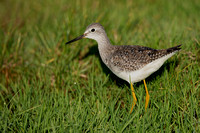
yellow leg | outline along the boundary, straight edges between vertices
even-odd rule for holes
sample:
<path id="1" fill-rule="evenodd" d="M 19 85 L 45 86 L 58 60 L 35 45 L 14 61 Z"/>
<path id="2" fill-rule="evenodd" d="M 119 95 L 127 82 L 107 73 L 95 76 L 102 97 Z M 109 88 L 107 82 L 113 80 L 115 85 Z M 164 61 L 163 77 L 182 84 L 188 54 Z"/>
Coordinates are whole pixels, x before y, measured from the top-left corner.
<path id="1" fill-rule="evenodd" d="M 146 96 L 145 105 L 145 109 L 146 111 L 149 101 L 150 97 L 148 91 L 145 80 L 144 81 L 143 79 L 146 92 Z"/>
<path id="2" fill-rule="evenodd" d="M 133 102 L 132 105 L 130 112 L 131 114 L 132 112 L 134 107 L 137 101 L 137 99 L 135 95 L 134 90 L 132 83 L 131 84 L 131 90 L 133 98 Z"/>

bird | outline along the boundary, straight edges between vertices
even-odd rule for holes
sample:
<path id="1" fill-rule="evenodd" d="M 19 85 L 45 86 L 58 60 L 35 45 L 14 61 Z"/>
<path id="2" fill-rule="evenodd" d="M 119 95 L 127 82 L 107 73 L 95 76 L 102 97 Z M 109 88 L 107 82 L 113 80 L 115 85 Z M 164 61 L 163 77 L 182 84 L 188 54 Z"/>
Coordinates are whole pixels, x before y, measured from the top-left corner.
<path id="1" fill-rule="evenodd" d="M 95 40 L 98 44 L 98 48 L 100 56 L 104 64 L 118 77 L 128 82 L 130 85 L 131 90 L 133 99 L 132 105 L 130 111 L 131 114 L 133 110 L 133 109 L 137 102 L 137 99 L 134 91 L 133 84 L 139 82 L 143 80 L 146 93 L 145 104 L 145 111 L 147 108 L 149 103 L 150 97 L 147 87 L 145 79 L 160 68 L 164 63 L 165 61 L 171 57 L 181 49 L 182 44 L 166 49 L 161 49 L 159 50 L 143 46 L 137 45 L 112 45 L 109 39 L 103 26 L 99 23 L 93 23 L 88 26 L 83 34 L 65 43 L 65 44 L 69 44 L 83 38 L 87 38 Z"/>

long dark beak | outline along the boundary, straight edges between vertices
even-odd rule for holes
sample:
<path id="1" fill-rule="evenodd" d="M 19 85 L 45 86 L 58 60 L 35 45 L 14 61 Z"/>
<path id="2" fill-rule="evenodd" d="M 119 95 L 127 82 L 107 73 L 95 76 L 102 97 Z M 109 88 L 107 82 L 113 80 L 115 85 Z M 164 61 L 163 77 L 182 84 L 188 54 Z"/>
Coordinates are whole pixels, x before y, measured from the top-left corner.
<path id="1" fill-rule="evenodd" d="M 76 41 L 81 39 L 85 37 L 85 34 L 82 35 L 72 40 L 65 43 L 65 44 L 69 44 Z"/>

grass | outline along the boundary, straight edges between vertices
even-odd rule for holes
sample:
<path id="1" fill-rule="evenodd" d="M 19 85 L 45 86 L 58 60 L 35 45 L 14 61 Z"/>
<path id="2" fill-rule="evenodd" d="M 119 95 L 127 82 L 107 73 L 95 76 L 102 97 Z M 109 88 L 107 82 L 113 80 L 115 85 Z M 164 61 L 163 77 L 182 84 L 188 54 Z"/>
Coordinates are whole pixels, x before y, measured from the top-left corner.
<path id="1" fill-rule="evenodd" d="M 198 0 L 187 0 L 161 1 L 157 0 L 125 1 L 84 1 L 44 0 L 26 1 L 20 0 L 16 1 L 6 0 L 1 0 L 0 3 L 0 131 L 3 132 L 200 132 L 200 39 L 200 5 Z M 65 42 L 83 33 L 87 25 L 94 22 L 99 22 L 104 26 L 112 44 L 117 45 L 125 44 L 130 45 L 142 45 L 158 49 L 162 49 L 174 46 L 179 44 L 183 44 L 181 51 L 166 62 L 157 72 L 153 74 L 146 80 L 150 95 L 150 103 L 146 113 L 144 108 L 145 98 L 145 90 L 142 81 L 134 85 L 138 102 L 132 114 L 128 114 L 131 107 L 132 99 L 129 84 L 113 75 L 102 62 L 99 56 L 96 42 L 86 39 L 67 46 L 64 45 Z"/>

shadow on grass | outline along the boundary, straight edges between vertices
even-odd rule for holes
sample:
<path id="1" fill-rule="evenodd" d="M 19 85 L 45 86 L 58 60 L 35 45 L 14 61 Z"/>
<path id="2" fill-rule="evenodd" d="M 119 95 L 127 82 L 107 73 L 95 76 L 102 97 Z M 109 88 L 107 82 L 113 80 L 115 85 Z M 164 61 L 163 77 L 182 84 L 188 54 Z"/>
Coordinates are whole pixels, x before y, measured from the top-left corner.
<path id="1" fill-rule="evenodd" d="M 124 80 L 121 79 L 111 72 L 109 68 L 105 65 L 101 59 L 100 55 L 99 54 L 98 47 L 97 45 L 93 45 L 93 46 L 89 48 L 89 52 L 86 54 L 84 58 L 86 58 L 91 55 L 95 55 L 97 57 L 101 64 L 102 69 L 103 67 L 103 72 L 107 75 L 109 75 L 109 79 L 111 82 L 115 82 L 118 87 L 122 87 L 124 88 L 126 86 L 130 86 L 128 82 Z M 162 65 L 160 69 L 159 69 L 155 72 L 145 79 L 147 83 L 152 81 L 155 80 L 158 75 L 163 75 L 164 70 L 167 69 L 168 73 L 170 70 L 170 66 L 173 62 L 174 63 L 176 64 L 173 66 L 177 66 L 179 64 L 179 60 L 174 60 L 176 59 L 168 61 L 167 61 Z M 133 85 L 137 87 L 137 88 L 141 85 L 143 85 L 143 81 L 138 82 Z"/>

